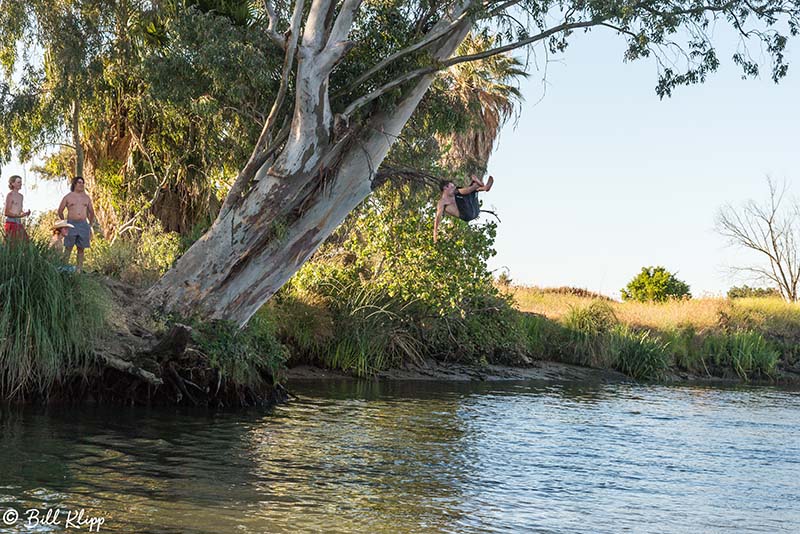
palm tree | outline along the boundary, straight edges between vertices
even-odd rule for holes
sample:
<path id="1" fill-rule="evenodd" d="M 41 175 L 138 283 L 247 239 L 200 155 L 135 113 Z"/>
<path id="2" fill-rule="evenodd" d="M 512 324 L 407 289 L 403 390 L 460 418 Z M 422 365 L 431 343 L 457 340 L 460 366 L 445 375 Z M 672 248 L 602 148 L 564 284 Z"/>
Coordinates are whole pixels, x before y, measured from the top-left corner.
<path id="1" fill-rule="evenodd" d="M 446 84 L 447 90 L 467 109 L 468 125 L 463 130 L 437 136 L 438 143 L 443 152 L 440 163 L 455 172 L 484 173 L 501 127 L 513 114 L 517 105 L 523 98 L 518 88 L 511 84 L 519 78 L 527 76 L 520 61 L 510 55 L 496 55 L 480 61 L 461 63 L 450 68 L 442 77 L 441 82 Z M 458 55 L 473 54 L 495 47 L 496 38 L 482 35 L 469 35 L 457 50 Z"/>

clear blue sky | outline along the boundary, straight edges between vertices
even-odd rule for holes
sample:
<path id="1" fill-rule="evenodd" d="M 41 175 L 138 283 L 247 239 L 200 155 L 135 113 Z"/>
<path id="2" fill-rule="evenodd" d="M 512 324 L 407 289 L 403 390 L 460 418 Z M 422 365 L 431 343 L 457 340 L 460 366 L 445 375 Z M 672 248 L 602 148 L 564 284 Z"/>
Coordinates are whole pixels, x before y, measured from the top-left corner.
<path id="1" fill-rule="evenodd" d="M 526 99 L 518 122 L 503 128 L 498 148 L 488 165 L 498 184 L 485 198 L 485 204 L 496 209 L 501 218 L 496 247 L 498 255 L 489 262 L 492 269 L 508 268 L 515 282 L 543 286 L 572 285 L 614 296 L 644 265 L 664 265 L 689 283 L 695 295 L 722 293 L 733 283 L 726 266 L 752 261 L 753 257 L 730 247 L 713 230 L 714 213 L 726 202 L 737 203 L 766 195 L 765 175 L 786 180 L 794 192 L 800 195 L 800 44 L 789 43 L 790 75 L 777 86 L 765 75 L 759 80 L 741 81 L 738 71 L 730 62 L 731 46 L 721 48 L 722 68 L 703 85 L 682 88 L 670 99 L 660 101 L 654 91 L 657 75 L 654 60 L 623 63 L 624 42 L 610 32 L 596 31 L 587 36 L 576 35 L 563 58 L 547 67 L 547 92 L 542 101 L 543 72 L 534 70 L 521 87 Z M 12 172 L 26 176 L 26 206 L 36 211 L 54 208 L 67 189 L 66 184 L 38 183 L 29 171 L 13 163 L 3 168 L 3 182 Z"/>

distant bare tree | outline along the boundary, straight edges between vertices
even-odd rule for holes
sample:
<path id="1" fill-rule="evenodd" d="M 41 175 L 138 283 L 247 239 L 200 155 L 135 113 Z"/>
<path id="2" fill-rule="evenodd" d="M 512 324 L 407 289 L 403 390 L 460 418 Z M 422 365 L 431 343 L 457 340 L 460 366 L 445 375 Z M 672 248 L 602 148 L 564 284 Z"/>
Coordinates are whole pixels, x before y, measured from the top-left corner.
<path id="1" fill-rule="evenodd" d="M 800 204 L 795 200 L 784 202 L 787 191 L 785 182 L 779 186 L 772 179 L 768 177 L 769 199 L 763 205 L 751 200 L 738 209 L 729 204 L 722 208 L 717 214 L 716 223 L 717 232 L 729 239 L 732 244 L 758 252 L 768 259 L 769 267 L 754 266 L 734 267 L 739 271 L 748 272 L 776 286 L 787 301 L 794 302 L 799 300 L 798 289 L 800 278 L 800 260 L 798 256 L 798 247 L 800 235 Z"/>

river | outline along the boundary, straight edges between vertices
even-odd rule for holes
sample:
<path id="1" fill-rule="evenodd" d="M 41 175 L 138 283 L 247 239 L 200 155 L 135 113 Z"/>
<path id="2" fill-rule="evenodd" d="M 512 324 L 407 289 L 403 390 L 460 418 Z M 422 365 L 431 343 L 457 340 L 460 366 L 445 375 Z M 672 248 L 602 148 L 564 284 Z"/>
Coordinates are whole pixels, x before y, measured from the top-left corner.
<path id="1" fill-rule="evenodd" d="M 485 532 L 610 533 L 800 532 L 800 392 L 773 388 L 593 384 L 392 382 L 388 383 L 335 381 L 293 384 L 299 400 L 268 410 L 217 412 L 131 408 L 0 408 L 0 532 L 87 532 L 92 517 L 100 532 L 153 533 L 386 532 L 481 533 Z M 52 514 L 50 524 L 26 522 L 26 510 Z M 82 508 L 82 530 L 75 528 L 75 519 Z"/>

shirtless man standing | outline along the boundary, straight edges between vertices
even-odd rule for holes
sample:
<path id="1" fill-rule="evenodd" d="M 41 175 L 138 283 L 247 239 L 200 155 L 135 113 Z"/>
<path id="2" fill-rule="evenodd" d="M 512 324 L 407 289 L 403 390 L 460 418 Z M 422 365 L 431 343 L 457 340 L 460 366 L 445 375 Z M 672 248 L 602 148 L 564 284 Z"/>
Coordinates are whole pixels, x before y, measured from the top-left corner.
<path id="1" fill-rule="evenodd" d="M 72 181 L 69 193 L 63 198 L 58 209 L 58 219 L 64 219 L 64 211 L 66 207 L 68 222 L 74 227 L 69 229 L 69 233 L 64 239 L 65 261 L 69 263 L 73 246 L 77 247 L 76 268 L 77 272 L 81 272 L 84 259 L 84 250 L 90 247 L 91 233 L 90 225 L 95 223 L 95 214 L 91 199 L 85 191 L 85 184 L 82 177 L 77 176 Z"/>
<path id="2" fill-rule="evenodd" d="M 27 234 L 22 222 L 22 218 L 30 215 L 30 210 L 23 211 L 23 195 L 19 192 L 22 186 L 22 178 L 17 175 L 9 177 L 9 187 L 10 191 L 6 198 L 4 210 L 5 219 L 4 230 L 8 239 L 27 239 Z"/>
<path id="3" fill-rule="evenodd" d="M 473 175 L 469 187 L 457 188 L 453 181 L 444 180 L 439 184 L 442 193 L 437 205 L 436 216 L 434 222 L 433 239 L 436 243 L 438 239 L 438 229 L 444 214 L 467 221 L 475 220 L 479 215 L 480 209 L 477 198 L 477 191 L 489 191 L 492 187 L 495 178 L 490 175 L 485 185 L 477 176 Z"/>

